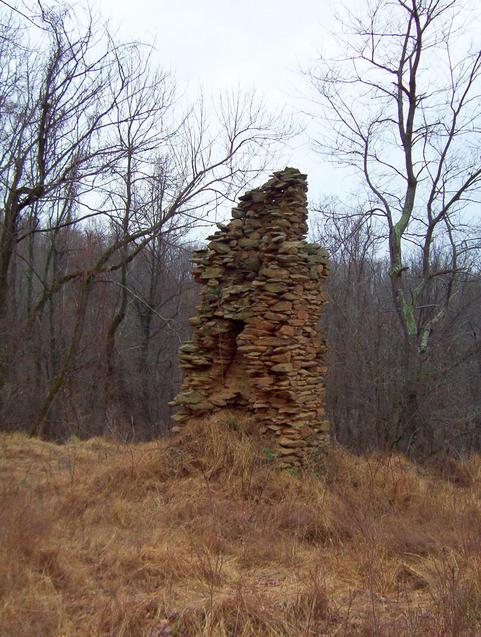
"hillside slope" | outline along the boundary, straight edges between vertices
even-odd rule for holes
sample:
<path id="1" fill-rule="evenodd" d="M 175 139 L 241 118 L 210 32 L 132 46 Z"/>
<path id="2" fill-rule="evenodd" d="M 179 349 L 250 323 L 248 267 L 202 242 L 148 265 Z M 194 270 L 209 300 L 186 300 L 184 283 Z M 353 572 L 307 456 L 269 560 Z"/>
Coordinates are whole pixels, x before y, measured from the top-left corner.
<path id="1" fill-rule="evenodd" d="M 357 458 L 337 449 L 325 481 L 308 474 L 297 476 L 275 470 L 268 458 L 260 459 L 238 420 L 226 415 L 196 426 L 175 440 L 138 444 L 118 444 L 98 439 L 59 446 L 18 435 L 0 435 L 0 637 L 75 637 L 258 636 L 477 637 L 481 634 L 481 457 L 418 468 L 399 455 Z"/>

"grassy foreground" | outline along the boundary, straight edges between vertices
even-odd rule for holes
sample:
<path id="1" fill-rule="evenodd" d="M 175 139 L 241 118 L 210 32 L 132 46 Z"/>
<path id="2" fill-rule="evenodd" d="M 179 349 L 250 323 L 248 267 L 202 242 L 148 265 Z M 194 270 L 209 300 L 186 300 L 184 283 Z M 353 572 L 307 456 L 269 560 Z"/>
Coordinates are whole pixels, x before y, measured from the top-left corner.
<path id="1" fill-rule="evenodd" d="M 275 470 L 267 460 L 259 459 L 249 438 L 227 416 L 201 424 L 183 437 L 163 442 L 123 445 L 99 439 L 59 446 L 18 435 L 0 435 L 0 637 L 92 637 L 246 636 L 479 637 L 481 633 L 481 457 L 423 467 L 415 466 L 400 456 L 371 455 L 360 459 L 337 449 L 325 481 L 308 474 L 299 477 Z"/>

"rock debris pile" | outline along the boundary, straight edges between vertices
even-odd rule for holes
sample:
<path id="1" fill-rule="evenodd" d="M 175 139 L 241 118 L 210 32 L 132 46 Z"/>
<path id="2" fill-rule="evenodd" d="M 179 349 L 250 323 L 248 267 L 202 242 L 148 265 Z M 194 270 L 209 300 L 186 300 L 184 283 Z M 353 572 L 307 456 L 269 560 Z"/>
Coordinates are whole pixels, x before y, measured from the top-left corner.
<path id="1" fill-rule="evenodd" d="M 325 298 L 323 288 L 328 271 L 327 256 L 319 246 L 305 241 L 307 231 L 306 176 L 292 167 L 274 174 L 266 184 L 241 196 L 239 205 L 232 210 L 232 220 L 226 226 L 220 223 L 207 248 L 195 252 L 193 276 L 203 286 L 197 315 L 192 319 L 193 339 L 181 347 L 180 363 L 185 375 L 182 390 L 172 404 L 180 407 L 176 414 L 177 430 L 191 418 L 226 408 L 247 411 L 253 415 L 267 447 L 287 466 L 301 465 L 308 460 L 322 458 L 327 449 L 329 430 L 324 401 L 325 341 L 319 331 L 318 324 Z"/>

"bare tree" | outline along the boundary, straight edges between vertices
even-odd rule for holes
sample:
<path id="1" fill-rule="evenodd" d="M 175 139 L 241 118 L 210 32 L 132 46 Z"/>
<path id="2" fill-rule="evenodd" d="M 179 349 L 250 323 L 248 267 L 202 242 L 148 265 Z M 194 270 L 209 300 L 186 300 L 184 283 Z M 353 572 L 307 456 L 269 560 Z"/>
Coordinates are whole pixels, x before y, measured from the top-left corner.
<path id="1" fill-rule="evenodd" d="M 115 137 L 112 141 L 114 145 L 121 149 L 123 157 L 112 169 L 112 178 L 107 185 L 105 192 L 106 207 L 115 240 L 123 240 L 118 256 L 120 262 L 118 288 L 118 304 L 108 327 L 106 337 L 106 404 L 117 403 L 116 397 L 124 393 L 121 373 L 114 380 L 116 335 L 126 315 L 128 300 L 128 270 L 132 246 L 128 240 L 131 233 L 139 228 L 135 220 L 143 217 L 145 204 L 139 194 L 142 189 L 142 183 L 150 172 L 153 154 L 166 143 L 173 134 L 171 127 L 165 120 L 170 116 L 174 97 L 174 85 L 167 75 L 151 69 L 150 56 L 143 56 L 140 50 L 132 53 L 130 59 L 126 61 L 128 68 L 123 71 L 131 79 L 126 86 L 125 99 L 116 106 L 116 116 Z M 161 231 L 161 224 L 143 224 L 150 227 L 153 237 Z"/>
<path id="2" fill-rule="evenodd" d="M 423 362 L 429 350 L 432 332 L 444 319 L 453 298 L 456 277 L 463 267 L 469 216 L 477 199 L 481 178 L 481 101 L 480 97 L 481 55 L 479 50 L 460 56 L 460 36 L 464 36 L 458 12 L 460 5 L 456 0 L 377 0 L 364 6 L 360 15 L 347 14 L 343 23 L 345 38 L 339 38 L 343 54 L 336 60 L 324 60 L 309 74 L 327 125 L 315 147 L 332 160 L 354 168 L 361 177 L 369 196 L 364 212 L 364 219 L 377 219 L 387 240 L 392 295 L 404 341 L 402 402 L 399 406 L 397 442 L 407 451 L 423 428 L 418 405 Z M 410 274 L 410 261 L 418 253 L 423 266 L 416 273 Z"/>
<path id="3" fill-rule="evenodd" d="M 51 408 L 66 380 L 80 345 L 90 292 L 96 283 L 114 282 L 118 290 L 118 303 L 106 333 L 106 402 L 113 407 L 122 391 L 114 391 L 115 386 L 121 387 L 121 383 L 114 382 L 116 341 L 118 331 L 126 316 L 129 298 L 137 298 L 131 289 L 128 273 L 129 265 L 158 238 L 185 232 L 201 220 L 206 219 L 228 198 L 233 196 L 264 168 L 272 147 L 280 138 L 279 130 L 252 98 L 235 97 L 222 104 L 218 112 L 208 117 L 203 104 L 181 117 L 179 125 L 172 110 L 172 92 L 166 77 L 151 72 L 149 64 L 141 58 L 124 65 L 122 100 L 118 99 L 110 115 L 113 124 L 108 138 L 117 155 L 102 172 L 96 174 L 92 192 L 104 201 L 97 201 L 97 211 L 110 220 L 111 232 L 103 250 L 81 268 L 65 272 L 44 289 L 33 314 L 38 314 L 67 283 L 81 282 L 80 299 L 70 344 L 65 350 L 64 359 L 34 422 L 31 433 L 42 434 Z M 79 206 L 83 207 L 83 200 L 79 196 Z M 76 219 L 85 219 L 86 215 L 79 215 Z"/>
<path id="4" fill-rule="evenodd" d="M 132 288 L 129 270 L 144 251 L 158 252 L 158 248 L 175 242 L 199 221 L 208 219 L 264 168 L 283 133 L 253 96 L 230 95 L 208 105 L 200 98 L 194 107 L 180 110 L 171 78 L 153 68 L 148 46 L 119 44 L 87 13 L 59 5 L 51 9 L 39 2 L 35 11 L 21 13 L 3 3 L 0 45 L 0 108 L 2 119 L 0 140 L 0 326 L 2 333 L 0 356 L 0 394 L 13 406 L 21 390 L 16 380 L 16 356 L 26 338 L 31 346 L 31 359 L 36 358 L 33 375 L 38 390 L 35 403 L 42 394 L 31 429 L 33 433 L 43 434 L 57 398 L 68 383 L 94 314 L 93 305 L 97 288 L 111 289 L 102 319 L 111 314 L 102 333 L 107 403 L 114 403 L 114 376 L 118 361 L 117 339 L 132 302 L 154 303 L 150 311 L 159 312 L 158 290 L 151 289 L 146 299 L 141 291 Z M 16 285 L 26 282 L 25 313 L 21 312 Z M 156 265 L 151 287 L 163 283 L 158 271 L 162 261 Z M 69 237 L 73 240 L 75 258 L 67 258 Z M 98 222 L 90 241 L 86 228 L 94 221 Z M 143 349 L 148 348 L 149 334 L 144 333 Z"/>
<path id="5" fill-rule="evenodd" d="M 88 210 L 81 216 L 76 215 L 79 200 L 96 187 L 99 180 L 108 176 L 108 170 L 125 150 L 110 143 L 109 132 L 115 122 L 113 117 L 129 80 L 123 72 L 123 62 L 133 47 L 115 45 L 107 32 L 94 26 L 92 16 L 87 14 L 84 27 L 76 25 L 79 15 L 64 7 L 50 9 L 39 4 L 37 14 L 30 18 L 29 29 L 38 29 L 33 35 L 34 45 L 29 40 L 30 31 L 15 24 L 13 12 L 2 7 L 5 16 L 0 69 L 2 130 L 0 138 L 0 320 L 3 331 L 10 333 L 9 318 L 10 286 L 13 279 L 11 272 L 18 243 L 35 233 L 44 233 L 79 222 L 97 214 Z M 0 391 L 11 367 L 12 340 L 4 337 L 0 354 Z M 54 215 L 50 212 L 66 197 L 68 219 Z"/>
<path id="6" fill-rule="evenodd" d="M 28 213 L 36 202 L 53 197 L 60 198 L 67 184 L 76 183 L 86 190 L 92 188 L 92 181 L 117 159 L 123 149 L 112 145 L 105 130 L 113 125 L 111 116 L 122 95 L 127 78 L 122 71 L 122 57 L 128 55 L 130 47 L 116 47 L 106 32 L 100 34 L 95 31 L 90 16 L 84 29 L 80 32 L 73 26 L 70 11 L 66 9 L 54 10 L 42 9 L 38 19 L 43 27 L 42 42 L 48 37 L 48 49 L 46 54 L 33 47 L 6 60 L 2 69 L 7 76 L 15 70 L 13 78 L 2 79 L 1 84 L 10 91 L 2 97 L 2 102 L 8 106 L 2 115 L 3 131 L 1 148 L 0 185 L 2 196 L 2 216 L 0 266 L 0 314 L 5 315 L 8 293 L 8 272 L 14 244 L 26 236 L 22 231 L 23 213 Z M 41 229 L 41 218 L 33 218 L 34 230 Z"/>

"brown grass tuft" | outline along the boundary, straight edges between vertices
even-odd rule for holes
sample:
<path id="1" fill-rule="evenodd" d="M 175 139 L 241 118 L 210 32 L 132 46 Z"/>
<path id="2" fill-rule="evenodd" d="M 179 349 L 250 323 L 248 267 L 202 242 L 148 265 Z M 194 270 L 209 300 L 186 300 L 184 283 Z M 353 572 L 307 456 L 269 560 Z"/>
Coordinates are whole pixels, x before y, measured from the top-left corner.
<path id="1" fill-rule="evenodd" d="M 373 454 L 360 459 L 336 448 L 326 479 L 306 473 L 299 478 L 278 470 L 259 452 L 248 423 L 226 414 L 195 424 L 176 439 L 135 445 L 119 444 L 100 439 L 57 446 L 16 435 L 0 435 L 0 637 L 190 637 L 310 636 L 377 637 L 478 637 L 481 633 L 481 457 L 435 462 L 420 468 L 401 456 Z"/>

